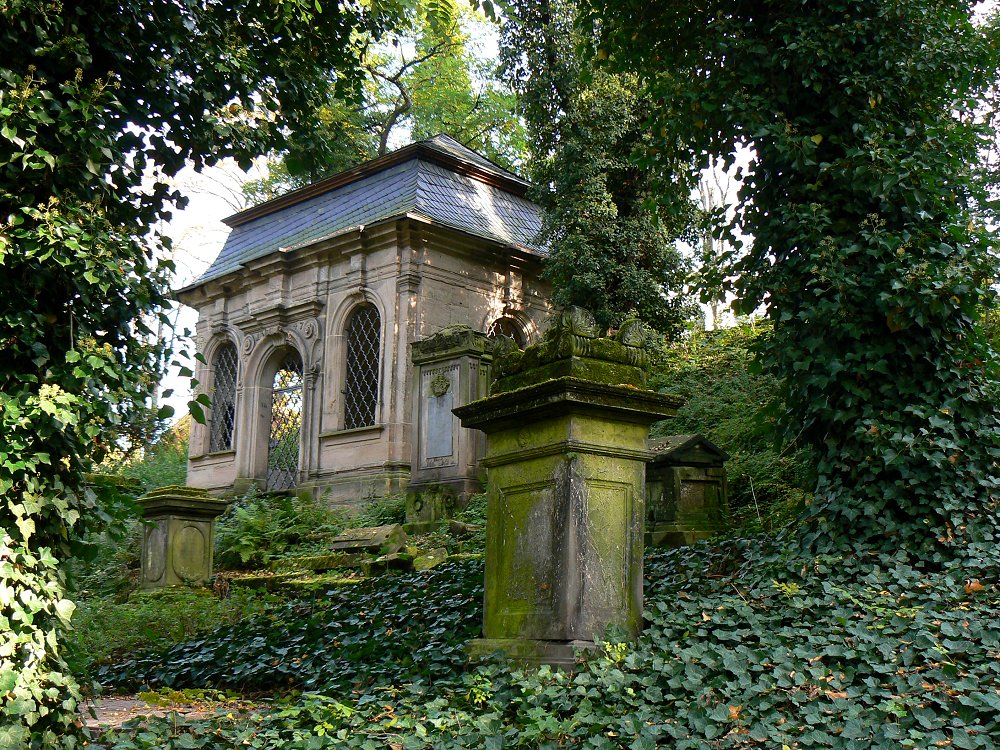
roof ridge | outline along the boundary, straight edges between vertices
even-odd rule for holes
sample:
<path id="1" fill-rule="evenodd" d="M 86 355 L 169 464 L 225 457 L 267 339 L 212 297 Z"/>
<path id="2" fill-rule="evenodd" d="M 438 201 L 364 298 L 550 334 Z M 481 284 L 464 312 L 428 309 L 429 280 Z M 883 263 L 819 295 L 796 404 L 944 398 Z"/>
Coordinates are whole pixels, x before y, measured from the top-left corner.
<path id="1" fill-rule="evenodd" d="M 450 147 L 441 140 L 426 139 L 412 143 L 394 151 L 239 212 L 222 220 L 231 229 L 255 219 L 350 184 L 404 162 L 421 159 L 439 163 L 453 171 L 495 186 L 523 198 L 531 184 L 513 173 L 503 169 L 481 155 L 448 136 L 458 147 Z"/>

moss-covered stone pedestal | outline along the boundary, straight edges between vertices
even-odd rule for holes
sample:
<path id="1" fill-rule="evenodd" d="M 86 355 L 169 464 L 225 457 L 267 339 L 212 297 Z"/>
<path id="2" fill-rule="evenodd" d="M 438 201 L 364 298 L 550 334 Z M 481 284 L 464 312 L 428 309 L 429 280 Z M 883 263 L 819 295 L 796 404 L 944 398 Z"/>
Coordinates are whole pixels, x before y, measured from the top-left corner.
<path id="1" fill-rule="evenodd" d="M 487 433 L 488 500 L 484 637 L 470 644 L 473 656 L 502 651 L 518 662 L 560 664 L 572 663 L 575 648 L 591 646 L 612 628 L 631 637 L 641 628 L 645 461 L 653 456 L 645 447 L 650 423 L 673 415 L 680 401 L 646 390 L 642 330 L 636 325 L 624 327 L 616 340 L 597 338 L 592 316 L 576 307 L 564 312 L 542 342 L 523 351 L 497 352 L 494 364 L 498 375 L 489 397 L 455 410 L 464 425 Z"/>
<path id="2" fill-rule="evenodd" d="M 154 589 L 177 585 L 188 585 L 204 583 L 212 577 L 213 567 L 214 519 L 226 509 L 227 502 L 209 496 L 206 490 L 188 487 L 171 486 L 152 491 L 139 499 L 144 518 L 153 523 L 145 528 L 142 555 L 142 589 Z"/>

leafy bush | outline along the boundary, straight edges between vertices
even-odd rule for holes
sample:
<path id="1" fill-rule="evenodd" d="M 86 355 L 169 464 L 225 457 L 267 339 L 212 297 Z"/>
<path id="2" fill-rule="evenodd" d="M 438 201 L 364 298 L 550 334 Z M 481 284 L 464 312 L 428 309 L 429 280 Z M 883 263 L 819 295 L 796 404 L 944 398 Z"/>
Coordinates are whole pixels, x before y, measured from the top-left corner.
<path id="1" fill-rule="evenodd" d="M 161 649 L 226 624 L 239 622 L 251 614 L 260 612 L 276 600 L 272 595 L 235 588 L 228 599 L 220 600 L 203 590 L 182 589 L 134 596 L 124 603 L 108 597 L 81 598 L 73 620 L 74 628 L 68 640 L 71 657 L 68 661 L 76 674 L 89 674 L 96 666 L 127 658 L 142 650 Z"/>
<path id="2" fill-rule="evenodd" d="M 345 694 L 354 688 L 416 680 L 436 681 L 460 671 L 464 662 L 463 644 L 479 632 L 482 616 L 482 563 L 476 559 L 444 564 L 427 572 L 378 577 L 327 592 L 325 597 L 309 601 L 293 601 L 217 629 L 197 639 L 102 668 L 97 677 L 103 685 L 117 689 L 132 689 L 139 686 L 206 687 L 272 691 L 299 687 Z"/>
<path id="3" fill-rule="evenodd" d="M 265 495 L 255 487 L 234 502 L 218 520 L 216 530 L 216 562 L 218 566 L 233 569 L 245 569 L 265 566 L 272 559 L 292 554 L 320 553 L 327 550 L 323 543 L 342 531 L 347 522 L 347 516 L 342 512 L 332 511 L 320 501 L 308 496 Z"/>
<path id="4" fill-rule="evenodd" d="M 668 346 L 652 379 L 652 387 L 685 398 L 675 418 L 654 425 L 653 436 L 700 432 L 731 455 L 726 467 L 730 486 L 730 506 L 737 524 L 758 524 L 766 528 L 778 528 L 793 518 L 808 497 L 814 482 L 814 472 L 809 451 L 796 445 L 777 446 L 768 410 L 781 386 L 774 377 L 762 374 L 754 367 L 752 349 L 764 337 L 770 335 L 771 325 L 745 321 L 734 328 L 716 331 L 692 331 L 687 337 Z"/>

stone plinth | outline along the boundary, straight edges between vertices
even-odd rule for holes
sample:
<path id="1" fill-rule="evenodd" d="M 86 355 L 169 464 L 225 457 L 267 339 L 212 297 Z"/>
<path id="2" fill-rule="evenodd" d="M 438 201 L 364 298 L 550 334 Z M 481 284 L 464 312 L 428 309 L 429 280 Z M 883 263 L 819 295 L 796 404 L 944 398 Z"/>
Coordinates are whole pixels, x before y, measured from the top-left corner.
<path id="1" fill-rule="evenodd" d="M 644 359 L 636 326 L 621 331 L 618 341 L 595 338 L 592 316 L 578 309 L 567 310 L 543 343 L 495 360 L 500 375 L 490 397 L 456 410 L 464 425 L 487 433 L 488 496 L 484 639 L 471 645 L 474 655 L 501 649 L 518 662 L 564 664 L 572 661 L 573 649 L 593 643 L 613 628 L 633 637 L 641 628 L 645 461 L 653 456 L 646 448 L 649 425 L 673 414 L 680 401 L 644 389 Z"/>
<path id="2" fill-rule="evenodd" d="M 483 448 L 483 436 L 473 430 L 463 429 L 452 409 L 484 397 L 489 389 L 492 346 L 487 336 L 466 326 L 456 325 L 444 328 L 426 339 L 412 343 L 412 360 L 415 369 L 413 442 L 415 453 L 407 495 L 407 525 L 413 529 L 426 529 L 451 516 L 466 505 L 470 495 L 481 490 L 479 463 Z"/>
<path id="3" fill-rule="evenodd" d="M 646 477 L 647 519 L 646 526 L 646 544 L 671 547 L 686 545 L 711 536 L 724 529 L 728 512 L 728 489 L 725 463 L 729 457 L 727 453 L 702 436 L 689 434 L 666 437 L 649 445 L 655 456 L 647 466 Z"/>
<path id="4" fill-rule="evenodd" d="M 210 497 L 206 490 L 174 486 L 154 490 L 138 500 L 143 512 L 143 517 L 153 524 L 145 528 L 142 557 L 142 588 L 150 589 L 176 585 L 188 585 L 204 583 L 212 577 L 213 569 L 214 519 L 224 511 L 227 505 L 225 501 Z"/>

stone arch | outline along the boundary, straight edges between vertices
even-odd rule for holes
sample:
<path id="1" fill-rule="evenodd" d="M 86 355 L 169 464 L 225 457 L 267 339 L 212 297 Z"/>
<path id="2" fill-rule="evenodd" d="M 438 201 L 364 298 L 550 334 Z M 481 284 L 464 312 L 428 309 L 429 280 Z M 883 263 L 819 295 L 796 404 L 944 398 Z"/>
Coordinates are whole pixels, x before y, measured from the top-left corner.
<path id="1" fill-rule="evenodd" d="M 316 364 L 309 360 L 310 349 L 297 331 L 283 327 L 256 341 L 245 363 L 244 388 L 247 415 L 243 421 L 248 438 L 241 462 L 240 474 L 256 480 L 271 489 L 288 489 L 297 484 L 307 471 L 311 453 L 306 448 L 311 437 L 312 384 Z M 270 466 L 275 439 L 288 439 L 287 432 L 277 436 L 273 431 L 274 412 L 275 378 L 290 355 L 297 360 L 300 392 L 297 404 L 298 411 L 295 446 L 295 467 L 284 466 L 292 482 L 279 486 L 274 482 Z"/>
<path id="2" fill-rule="evenodd" d="M 537 332 L 537 328 L 531 318 L 521 311 L 507 309 L 500 315 L 490 315 L 485 318 L 480 329 L 489 335 L 493 335 L 497 327 L 508 325 L 521 334 L 519 339 L 514 337 L 520 348 L 524 348 L 535 340 Z"/>

